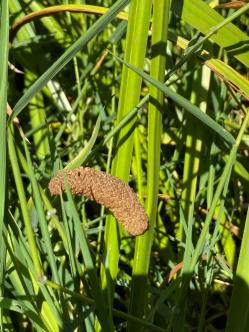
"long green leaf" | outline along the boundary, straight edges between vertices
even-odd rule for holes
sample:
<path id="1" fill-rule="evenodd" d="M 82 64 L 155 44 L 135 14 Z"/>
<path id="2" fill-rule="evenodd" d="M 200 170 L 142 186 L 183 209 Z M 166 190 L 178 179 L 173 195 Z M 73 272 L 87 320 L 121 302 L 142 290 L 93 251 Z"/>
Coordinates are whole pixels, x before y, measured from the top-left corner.
<path id="1" fill-rule="evenodd" d="M 145 58 L 147 43 L 152 1 L 150 0 L 133 0 L 129 9 L 129 16 L 126 40 L 125 59 L 138 67 L 143 68 Z M 119 250 L 119 234 L 117 225 L 114 217 L 110 216 L 107 224 L 105 228 L 105 237 L 106 253 L 107 253 L 105 270 L 109 271 L 109 276 L 108 280 L 105 279 L 106 275 L 102 268 L 102 287 L 107 289 L 108 292 L 109 306 L 112 306 L 114 286 L 114 282 L 118 272 Z M 133 148 L 134 127 L 136 119 L 134 117 L 119 133 L 117 145 L 118 149 L 112 164 L 112 174 L 126 181 L 129 179 L 131 160 Z M 128 68 L 123 67 L 122 73 L 117 119 L 118 124 L 138 103 L 141 92 L 141 78 Z"/>
<path id="2" fill-rule="evenodd" d="M 149 103 L 148 126 L 148 160 L 147 183 L 147 197 L 146 208 L 149 219 L 150 227 L 148 231 L 142 236 L 137 238 L 136 243 L 133 267 L 132 290 L 129 312 L 139 317 L 143 317 L 147 306 L 147 296 L 148 292 L 147 283 L 147 277 L 149 268 L 152 242 L 153 242 L 154 230 L 156 223 L 159 182 L 160 164 L 160 152 L 162 125 L 162 115 L 161 110 L 163 106 L 163 93 L 155 87 L 151 85 L 150 90 L 151 102 Z M 166 48 L 169 17 L 170 1 L 166 0 L 154 0 L 153 5 L 152 34 L 152 48 L 151 75 L 160 82 L 164 82 L 164 75 L 166 62 L 166 58 L 164 52 Z M 129 331 L 141 331 L 141 325 L 129 321 Z"/>
<path id="3" fill-rule="evenodd" d="M 84 162 L 90 153 L 96 141 L 100 127 L 101 121 L 101 113 L 98 117 L 96 124 L 91 137 L 87 144 L 86 145 L 79 153 L 65 168 L 66 169 L 70 169 L 81 166 Z"/>
<path id="4" fill-rule="evenodd" d="M 176 93 L 162 83 L 152 78 L 152 77 L 133 65 L 128 63 L 120 58 L 115 56 L 120 62 L 124 64 L 146 80 L 161 91 L 167 96 L 173 100 L 174 102 L 194 116 L 199 120 L 205 125 L 214 131 L 226 141 L 231 144 L 235 143 L 233 136 L 228 132 L 220 125 L 211 118 L 206 114 L 201 111 L 198 107 L 190 103 L 187 99 Z"/>
<path id="5" fill-rule="evenodd" d="M 92 259 L 88 242 L 77 211 L 68 185 L 66 177 L 65 178 L 65 187 L 69 205 L 70 210 L 74 223 L 75 232 L 78 243 L 79 241 L 79 246 L 83 257 L 86 270 L 89 277 L 89 282 L 91 286 L 91 290 L 94 301 L 95 300 L 98 317 L 100 323 L 103 331 L 108 332 L 113 331 L 112 320 L 110 320 L 108 314 L 109 308 L 106 304 L 100 285 L 97 275 L 97 272 Z"/>
<path id="6" fill-rule="evenodd" d="M 23 220 L 26 228 L 26 232 L 27 238 L 31 252 L 31 256 L 32 256 L 35 268 L 35 271 L 38 276 L 42 274 L 42 270 L 40 258 L 35 239 L 34 230 L 31 223 L 27 200 L 26 199 L 24 187 L 22 180 L 21 173 L 18 162 L 17 157 L 13 135 L 14 134 L 13 125 L 8 129 L 8 140 L 9 156 L 12 168 L 14 178 L 19 199 L 22 213 Z"/>
<path id="7" fill-rule="evenodd" d="M 34 201 L 39 221 L 39 224 L 45 245 L 48 257 L 48 260 L 50 264 L 53 276 L 55 280 L 55 281 L 59 283 L 59 279 L 58 270 L 56 264 L 56 259 L 53 250 L 49 232 L 48 230 L 48 226 L 43 205 L 40 189 L 38 184 L 32 164 L 30 153 L 28 149 L 27 144 L 25 140 L 23 140 L 25 152 L 29 169 L 29 176 L 31 184 L 34 197 Z M 38 274 L 37 278 L 40 277 Z"/>
<path id="8" fill-rule="evenodd" d="M 0 237 L 2 240 L 2 235 L 4 224 L 5 215 L 6 193 L 6 134 L 6 121 L 7 99 L 7 91 L 8 81 L 7 77 L 8 63 L 8 55 L 9 43 L 8 41 L 9 35 L 8 31 L 9 27 L 9 22 L 8 1 L 2 0 L 0 4 L 0 44 L 1 42 L 0 51 L 0 115 L 0 170 L 1 174 L 0 179 Z M 0 297 L 3 293 L 5 258 L 5 254 L 6 252 L 4 243 L 1 239 L 0 244 L 0 252 L 1 256 L 0 265 Z M 0 310 L 0 326 L 2 330 L 2 310 Z"/>
<path id="9" fill-rule="evenodd" d="M 248 208 L 245 225 L 238 264 L 234 281 L 234 285 L 228 317 L 226 332 L 232 332 L 237 330 L 239 321 L 240 331 L 243 332 L 248 331 L 248 324 L 249 304 L 248 300 L 249 292 L 249 266 L 248 262 L 249 242 L 249 208 Z M 243 310 L 240 309 L 243 308 Z"/>

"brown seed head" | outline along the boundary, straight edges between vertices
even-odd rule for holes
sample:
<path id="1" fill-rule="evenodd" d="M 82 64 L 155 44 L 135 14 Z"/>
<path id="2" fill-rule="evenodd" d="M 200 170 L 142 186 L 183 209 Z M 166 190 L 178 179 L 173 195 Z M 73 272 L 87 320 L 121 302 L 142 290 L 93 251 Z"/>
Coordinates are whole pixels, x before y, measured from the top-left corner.
<path id="1" fill-rule="evenodd" d="M 130 186 L 116 177 L 101 171 L 97 171 L 88 167 L 79 167 L 72 170 L 59 171 L 50 181 L 48 186 L 52 195 L 57 195 L 64 191 L 64 175 L 66 176 L 70 188 L 73 194 L 79 195 L 83 195 L 92 200 L 108 208 L 118 220 L 131 235 L 139 235 L 145 232 L 148 227 L 148 218 L 144 209 L 140 203 L 136 194 Z"/>

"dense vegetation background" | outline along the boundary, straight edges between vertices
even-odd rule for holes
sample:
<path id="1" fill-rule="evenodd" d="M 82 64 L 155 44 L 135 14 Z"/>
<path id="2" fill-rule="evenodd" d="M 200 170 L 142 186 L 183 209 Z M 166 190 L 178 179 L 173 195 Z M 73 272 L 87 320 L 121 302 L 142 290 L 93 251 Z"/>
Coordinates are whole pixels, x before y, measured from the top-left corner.
<path id="1" fill-rule="evenodd" d="M 249 4 L 243 1 L 228 3 L 221 1 L 186 0 L 182 1 L 158 0 L 46 1 L 2 0 L 0 10 L 0 112 L 0 155 L 1 184 L 0 189 L 0 252 L 0 323 L 2 331 L 187 331 L 249 331 L 249 266 L 248 261 L 249 239 L 249 173 L 248 166 L 249 144 L 248 108 L 249 92 L 248 72 L 249 62 L 248 12 Z M 50 196 L 47 184 L 60 168 L 72 169 L 79 166 L 88 166 L 114 175 L 126 182 L 136 191 L 149 219 L 150 228 L 142 235 L 132 238 L 106 209 L 85 197 L 72 195 L 67 186 L 65 195 Z"/>

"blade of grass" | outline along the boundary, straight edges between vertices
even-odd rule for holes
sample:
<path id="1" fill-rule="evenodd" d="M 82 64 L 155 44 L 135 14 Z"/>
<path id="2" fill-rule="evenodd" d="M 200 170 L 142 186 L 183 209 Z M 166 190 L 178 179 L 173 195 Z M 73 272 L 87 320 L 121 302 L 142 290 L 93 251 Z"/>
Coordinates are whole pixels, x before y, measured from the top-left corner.
<path id="1" fill-rule="evenodd" d="M 248 298 L 249 294 L 249 266 L 248 262 L 249 242 L 249 207 L 247 213 L 241 246 L 240 251 L 237 269 L 234 279 L 234 283 L 233 290 L 228 316 L 228 320 L 225 332 L 231 332 L 236 331 L 238 326 L 239 321 L 240 331 L 244 332 L 248 331 L 249 326 L 248 322 L 249 306 Z"/>
<path id="2" fill-rule="evenodd" d="M 131 4 L 129 10 L 129 16 L 126 40 L 125 59 L 140 68 L 143 68 L 144 64 L 148 35 L 152 0 L 134 0 Z M 102 287 L 107 288 L 108 294 L 108 305 L 112 307 L 113 298 L 114 282 L 116 278 L 118 270 L 119 252 L 119 236 L 118 227 L 114 217 L 109 215 L 105 230 L 105 247 L 106 252 L 105 263 L 105 272 L 102 268 Z M 133 148 L 133 134 L 136 120 L 135 118 L 119 132 L 117 143 L 118 148 L 112 164 L 112 174 L 126 181 L 129 179 L 131 160 Z M 142 81 L 140 77 L 126 67 L 123 67 L 122 74 L 119 101 L 117 117 L 117 124 L 138 104 L 141 91 L 141 85 Z"/>
<path id="3" fill-rule="evenodd" d="M 50 147 L 49 145 L 48 128 L 46 122 L 45 105 L 42 93 L 40 92 L 32 99 L 29 108 L 30 125 L 34 129 L 33 138 L 34 149 L 39 160 L 43 160 L 47 157 L 51 155 Z M 25 76 L 25 83 L 30 86 L 30 82 L 34 81 L 35 77 L 32 73 L 28 72 Z M 38 128 L 42 125 L 44 125 L 44 128 Z"/>
<path id="4" fill-rule="evenodd" d="M 102 119 L 101 112 L 100 115 L 99 115 L 95 126 L 91 137 L 86 145 L 72 161 L 70 161 L 65 168 L 66 169 L 70 169 L 81 166 L 87 158 L 91 152 L 92 149 L 96 141 L 100 127 L 101 121 L 101 117 Z"/>
<path id="5" fill-rule="evenodd" d="M 182 107 L 187 111 L 194 116 L 199 120 L 205 125 L 214 131 L 230 144 L 233 145 L 235 142 L 234 137 L 215 121 L 206 114 L 201 111 L 198 107 L 192 104 L 186 99 L 180 95 L 176 93 L 166 86 L 160 82 L 152 78 L 152 77 L 133 65 L 123 60 L 116 56 L 114 57 L 122 63 L 133 70 L 139 75 L 156 87 L 175 102 L 177 104 Z"/>
<path id="6" fill-rule="evenodd" d="M 241 325 L 241 331 L 247 331 L 249 326 L 248 314 L 249 310 L 248 302 L 246 300 L 248 293 L 248 286 L 249 282 L 248 275 L 248 266 L 247 262 L 248 244 L 249 220 L 249 210 L 248 208 L 245 224 L 238 263 L 236 273 L 234 280 L 234 287 L 230 304 L 228 320 L 226 328 L 226 332 L 233 331 L 235 324 L 238 324 L 238 318 Z M 249 112 L 243 105 L 242 108 L 246 115 L 239 132 L 236 142 L 236 146 L 239 147 L 249 122 Z"/>
<path id="7" fill-rule="evenodd" d="M 0 170 L 1 174 L 0 181 L 0 236 L 1 240 L 2 238 L 6 208 L 6 169 L 7 171 L 6 155 L 7 137 L 6 126 L 7 94 L 8 81 L 7 77 L 8 67 L 8 60 L 9 38 L 9 22 L 8 1 L 2 0 L 0 3 L 0 39 L 1 43 L 0 52 L 0 74 L 1 72 L 0 81 L 0 127 Z M 0 265 L 0 296 L 3 296 L 4 292 L 4 283 L 5 263 L 6 249 L 3 241 L 0 241 L 0 252 L 1 256 Z M 3 321 L 2 310 L 0 310 L 0 326 L 3 331 Z"/>
<path id="8" fill-rule="evenodd" d="M 43 274 L 42 270 L 39 252 L 36 243 L 33 228 L 31 224 L 30 217 L 27 200 L 26 201 L 25 193 L 17 158 L 15 148 L 13 137 L 13 125 L 8 131 L 8 138 L 9 156 L 16 185 L 17 190 L 22 212 L 23 220 L 25 225 L 27 237 L 33 261 L 35 267 L 35 271 L 38 276 Z"/>
<path id="9" fill-rule="evenodd" d="M 48 259 L 52 272 L 53 277 L 55 281 L 59 283 L 59 277 L 55 259 L 55 255 L 54 255 L 51 241 L 49 232 L 42 200 L 41 195 L 37 181 L 34 171 L 31 159 L 30 153 L 28 149 L 27 144 L 25 140 L 23 140 L 24 147 L 27 161 L 29 170 L 29 174 L 30 180 L 32 187 L 34 198 L 35 207 L 37 211 L 39 221 L 39 225 L 41 229 L 42 236 L 45 244 L 46 250 L 47 256 L 48 254 Z M 39 276 L 40 275 L 36 276 L 38 278 Z"/>
<path id="10" fill-rule="evenodd" d="M 85 233 L 74 203 L 73 200 L 72 195 L 69 188 L 66 177 L 65 178 L 65 186 L 68 202 L 69 202 L 70 212 L 74 221 L 75 233 L 79 242 L 81 252 L 83 256 L 86 270 L 89 277 L 89 281 L 91 286 L 91 291 L 96 304 L 96 309 L 99 321 L 104 332 L 110 332 L 114 330 L 113 323 L 110 319 L 109 311 L 110 307 L 106 306 L 106 302 L 104 298 L 102 290 L 101 290 L 95 266 L 92 259 L 87 240 Z"/>
<path id="11" fill-rule="evenodd" d="M 192 235 L 192 228 L 194 217 L 193 211 L 197 192 L 197 183 L 200 172 L 200 162 L 202 158 L 202 144 L 205 137 L 201 128 L 197 126 L 197 121 L 187 114 L 185 130 L 186 134 L 186 148 L 184 158 L 183 181 L 181 199 L 181 207 L 184 219 L 187 223 L 188 233 L 191 227 L 191 232 L 187 238 L 184 250 L 179 247 L 178 255 L 178 259 L 181 260 L 183 256 L 183 268 L 181 272 L 181 276 L 184 280 L 186 272 L 186 267 L 189 266 L 192 253 L 192 249 L 190 253 L 190 246 L 193 250 Z M 196 104 L 200 105 L 200 109 L 205 112 L 207 108 L 207 103 L 202 101 L 206 101 L 210 82 L 210 69 L 204 66 L 201 69 L 195 70 L 192 85 L 191 101 Z M 175 331 L 183 331 L 185 324 L 185 312 L 187 301 L 187 294 L 185 293 L 186 289 L 179 288 L 176 292 L 176 298 L 182 298 L 181 309 L 181 315 L 178 315 L 173 324 Z M 177 240 L 184 242 L 186 234 L 184 234 L 182 222 L 180 224 L 177 233 Z"/>
<path id="12" fill-rule="evenodd" d="M 148 120 L 148 158 L 147 181 L 147 195 L 146 210 L 149 218 L 150 228 L 145 234 L 137 238 L 133 265 L 132 280 L 131 297 L 129 309 L 130 313 L 138 317 L 143 317 L 145 312 L 148 299 L 147 298 L 147 280 L 155 223 L 156 225 L 158 196 L 159 183 L 160 161 L 160 152 L 162 125 L 162 119 L 163 93 L 153 86 L 150 86 L 150 98 Z M 151 72 L 151 76 L 163 83 L 164 77 L 166 61 L 165 52 L 166 47 L 169 18 L 170 1 L 166 0 L 154 0 L 153 5 L 152 32 L 152 49 Z M 128 325 L 128 331 L 141 331 L 141 325 L 130 322 Z"/>
<path id="13" fill-rule="evenodd" d="M 185 219 L 185 220 L 189 220 L 189 212 L 191 207 L 195 200 L 197 188 L 197 182 L 200 171 L 199 167 L 202 156 L 202 144 L 203 132 L 196 122 L 196 119 L 191 118 L 191 116 L 187 115 L 186 120 L 185 130 L 187 135 L 186 140 L 186 149 L 184 159 L 183 182 L 183 188 L 181 196 L 181 204 Z M 207 96 L 210 86 L 210 71 L 208 67 L 203 66 L 201 70 L 195 71 L 192 84 L 191 103 L 199 105 L 201 111 L 206 112 L 207 108 Z M 178 233 L 178 241 L 184 241 L 183 232 L 181 225 L 180 225 Z"/>
<path id="14" fill-rule="evenodd" d="M 71 228 L 69 225 L 69 223 L 66 217 L 66 213 L 65 206 L 64 206 L 62 198 L 60 196 L 61 200 L 62 212 L 62 217 L 65 229 L 66 239 L 67 239 L 68 251 L 69 260 L 70 262 L 71 274 L 73 278 L 73 280 L 76 280 L 77 272 L 77 264 L 75 254 L 73 249 L 72 232 Z"/>

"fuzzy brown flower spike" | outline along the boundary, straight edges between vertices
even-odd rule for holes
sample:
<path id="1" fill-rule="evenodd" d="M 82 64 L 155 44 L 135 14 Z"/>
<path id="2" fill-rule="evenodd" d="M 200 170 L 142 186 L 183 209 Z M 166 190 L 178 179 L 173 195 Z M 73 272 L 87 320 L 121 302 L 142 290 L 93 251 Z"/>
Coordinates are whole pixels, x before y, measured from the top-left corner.
<path id="1" fill-rule="evenodd" d="M 72 193 L 76 195 L 83 195 L 90 199 L 95 201 L 98 203 L 107 207 L 130 234 L 135 236 L 144 233 L 148 227 L 148 219 L 145 210 L 141 205 L 136 194 L 129 185 L 117 178 L 109 174 L 86 167 L 79 167 L 72 170 L 59 171 L 51 180 L 48 187 L 52 195 L 59 195 L 64 189 L 64 174 L 67 178 L 67 180 Z"/>

